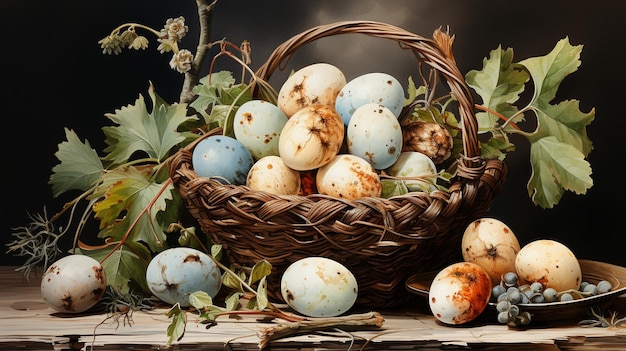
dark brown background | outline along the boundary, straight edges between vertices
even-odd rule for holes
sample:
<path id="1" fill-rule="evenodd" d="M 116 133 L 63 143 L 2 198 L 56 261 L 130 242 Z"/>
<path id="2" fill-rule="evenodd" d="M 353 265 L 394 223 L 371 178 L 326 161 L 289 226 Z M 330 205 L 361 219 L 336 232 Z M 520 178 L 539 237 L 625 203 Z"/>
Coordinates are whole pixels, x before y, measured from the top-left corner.
<path id="1" fill-rule="evenodd" d="M 569 36 L 571 44 L 584 44 L 581 68 L 562 83 L 559 99 L 578 99 L 584 112 L 596 107 L 596 119 L 587 130 L 595 148 L 589 159 L 593 168 L 594 186 L 583 196 L 567 193 L 555 209 L 545 210 L 535 207 L 526 195 L 526 183 L 529 178 L 528 146 L 522 141 L 507 159 L 510 175 L 504 190 L 494 201 L 489 214 L 506 222 L 524 243 L 539 238 L 553 238 L 569 246 L 578 257 L 626 265 L 623 243 L 624 229 L 623 163 L 625 74 L 623 53 L 625 4 L 615 0 L 577 1 L 525 1 L 521 2 L 429 0 L 345 1 L 326 0 L 308 1 L 243 1 L 219 0 L 215 12 L 212 34 L 215 40 L 225 37 L 236 44 L 248 39 L 252 44 L 253 68 L 258 68 L 274 47 L 294 34 L 316 25 L 342 20 L 367 19 L 388 22 L 428 37 L 439 26 L 448 26 L 456 36 L 455 54 L 462 72 L 481 68 L 483 58 L 500 45 L 514 48 L 517 59 L 547 54 L 558 40 Z M 159 30 L 168 18 L 184 15 L 191 32 L 181 45 L 195 51 L 196 11 L 194 1 L 115 0 L 104 2 L 79 1 L 5 0 L 0 4 L 0 22 L 3 26 L 2 121 L 3 140 L 2 245 L 11 240 L 11 228 L 26 224 L 26 212 L 42 212 L 44 205 L 51 214 L 70 198 L 52 199 L 47 183 L 52 167 L 58 162 L 54 156 L 58 143 L 64 140 L 64 127 L 72 128 L 99 151 L 105 146 L 101 127 L 109 124 L 104 114 L 135 101 L 139 94 L 146 95 L 149 80 L 155 84 L 157 92 L 169 102 L 177 102 L 182 76 L 168 67 L 169 55 L 158 54 L 154 37 L 149 37 L 153 46 L 142 52 L 126 51 L 118 56 L 103 56 L 97 42 L 119 24 L 129 21 L 144 23 Z M 317 44 L 295 56 L 291 63 L 295 67 L 319 61 L 333 61 L 351 78 L 372 69 L 395 74 L 401 81 L 414 70 L 412 58 L 401 53 L 394 44 L 366 38 L 357 40 L 344 38 Z M 2 265 L 20 263 L 21 259 L 4 254 L 0 255 Z"/>

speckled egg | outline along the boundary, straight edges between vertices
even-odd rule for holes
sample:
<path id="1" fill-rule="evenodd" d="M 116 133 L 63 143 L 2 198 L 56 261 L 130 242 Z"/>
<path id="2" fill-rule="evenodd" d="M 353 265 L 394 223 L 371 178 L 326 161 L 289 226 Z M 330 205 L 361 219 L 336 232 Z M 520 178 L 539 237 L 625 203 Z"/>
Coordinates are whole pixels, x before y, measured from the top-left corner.
<path id="1" fill-rule="evenodd" d="M 287 166 L 298 171 L 305 171 L 318 168 L 332 160 L 339 151 L 342 145 L 345 133 L 344 126 L 339 115 L 332 106 L 317 104 L 303 108 L 289 118 L 282 130 L 279 142 L 279 155 Z"/>
<path id="2" fill-rule="evenodd" d="M 222 135 L 212 135 L 201 141 L 196 145 L 192 153 L 192 165 L 196 173 L 202 177 L 214 177 L 219 181 L 225 183 L 230 183 L 236 185 L 242 185 L 246 183 L 247 174 L 254 163 L 254 158 L 246 146 L 234 138 Z"/>
<path id="3" fill-rule="evenodd" d="M 246 185 L 252 189 L 258 190 L 280 195 L 297 195 L 300 193 L 301 179 L 300 172 L 287 167 L 280 157 L 270 155 L 262 158 L 253 165 L 248 174 Z"/>
<path id="4" fill-rule="evenodd" d="M 399 81 L 394 77 L 386 73 L 378 72 L 373 72 L 358 76 L 346 83 L 339 93 L 335 102 L 335 106 L 346 126 L 357 108 L 367 103 L 375 103 L 383 105 L 393 112 L 393 114 L 398 118 L 403 108 L 405 96 L 403 88 Z"/>
<path id="5" fill-rule="evenodd" d="M 346 138 L 349 153 L 367 160 L 375 169 L 379 170 L 387 168 L 396 162 L 401 152 L 403 143 L 401 126 L 397 118 L 392 111 L 384 106 L 377 103 L 366 103 L 355 110 L 349 122 L 346 132 Z"/>
<path id="6" fill-rule="evenodd" d="M 510 227 L 500 220 L 495 218 L 484 217 L 475 220 L 467 226 L 462 236 L 461 245 L 462 254 L 464 261 L 475 263 L 483 267 L 490 276 L 493 285 L 498 284 L 506 273 L 516 271 L 516 267 L 515 263 L 517 254 L 520 250 L 520 245 L 516 235 Z"/>
<path id="7" fill-rule="evenodd" d="M 348 311 L 355 304 L 358 294 L 358 284 L 355 277 L 351 271 L 339 262 L 328 258 L 315 256 L 301 259 L 291 264 L 284 272 L 281 278 L 281 294 L 286 303 L 297 312 L 310 317 L 331 317 L 340 315 Z"/>
<path id="8" fill-rule="evenodd" d="M 40 288 L 42 297 L 46 304 L 57 312 L 70 313 L 81 313 L 95 306 L 100 300 L 104 294 L 106 289 L 106 277 L 102 265 L 95 259 L 85 255 L 75 254 L 61 258 L 52 264 L 43 275 Z"/>
<path id="9" fill-rule="evenodd" d="M 289 117 L 290 117 L 302 108 L 316 104 L 322 104 L 334 107 L 337 96 L 342 87 L 346 84 L 346 78 L 340 69 L 333 65 L 326 63 L 316 63 L 304 67 L 298 70 L 288 77 L 281 87 L 278 93 L 277 102 L 278 107 Z"/>
<path id="10" fill-rule="evenodd" d="M 515 258 L 515 266 L 519 279 L 523 283 L 541 282 L 545 288 L 553 288 L 560 292 L 571 289 L 577 290 L 582 282 L 582 272 L 579 261 L 571 249 L 561 242 L 549 239 L 540 239 L 529 242 L 520 249 Z"/>
<path id="11" fill-rule="evenodd" d="M 435 185 L 438 172 L 435 164 L 427 155 L 414 151 L 405 151 L 400 153 L 399 157 L 393 165 L 386 170 L 387 174 L 393 177 L 404 178 L 403 180 L 409 191 L 421 191 L 428 192 L 436 189 Z"/>
<path id="12" fill-rule="evenodd" d="M 441 270 L 435 277 L 429 289 L 428 302 L 433 315 L 440 321 L 446 324 L 457 325 L 466 323 L 471 321 L 478 317 L 484 310 L 488 304 L 491 294 L 492 287 L 490 278 L 487 272 L 480 266 L 476 264 L 468 262 L 458 262 L 450 265 Z"/>
<path id="13" fill-rule="evenodd" d="M 156 255 L 150 262 L 146 270 L 146 279 L 149 289 L 156 297 L 165 302 L 171 304 L 179 303 L 183 307 L 189 307 L 189 294 L 198 291 L 203 291 L 212 297 L 216 296 L 221 286 L 221 276 L 220 269 L 208 255 L 199 250 L 187 247 L 173 247 L 165 250 Z"/>
<path id="14" fill-rule="evenodd" d="M 261 100 L 250 100 L 241 105 L 236 111 L 233 122 L 233 128 L 236 139 L 246 146 L 256 161 L 265 156 L 274 155 L 278 155 L 278 142 L 282 128 L 286 123 L 288 118 L 277 106 L 269 102 Z"/>
<path id="15" fill-rule="evenodd" d="M 316 176 L 316 185 L 319 193 L 345 199 L 352 200 L 364 197 L 380 197 L 382 190 L 382 185 L 379 176 L 372 166 L 365 160 L 357 156 L 349 154 L 338 154 L 332 161 L 318 169 Z"/>

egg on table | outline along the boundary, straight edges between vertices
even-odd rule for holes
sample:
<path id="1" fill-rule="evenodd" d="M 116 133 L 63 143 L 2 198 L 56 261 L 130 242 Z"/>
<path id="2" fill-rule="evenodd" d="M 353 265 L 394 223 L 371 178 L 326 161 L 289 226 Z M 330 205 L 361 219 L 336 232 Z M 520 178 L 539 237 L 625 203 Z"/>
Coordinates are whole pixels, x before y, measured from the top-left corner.
<path id="1" fill-rule="evenodd" d="M 521 282 L 531 283 L 534 282 L 539 282 L 543 284 L 544 288 L 553 288 L 559 292 L 571 289 L 577 290 L 582 282 L 582 273 L 579 261 L 575 255 L 567 246 L 560 242 L 549 239 L 538 239 L 523 246 L 516 255 L 515 262 L 516 271 Z"/>
<path id="2" fill-rule="evenodd" d="M 463 324 L 471 321 L 478 317 L 485 309 L 490 299 L 492 287 L 490 278 L 487 272 L 480 266 L 476 264 L 468 262 L 458 262 L 450 265 L 441 270 L 435 277 L 429 289 L 428 302 L 433 315 L 440 321 L 446 324 L 455 325 Z"/>
<path id="3" fill-rule="evenodd" d="M 174 247 L 165 250 L 156 255 L 150 262 L 146 270 L 146 279 L 149 289 L 156 297 L 165 302 L 171 304 L 179 303 L 183 308 L 190 305 L 189 294 L 202 290 L 212 297 L 216 296 L 221 286 L 221 273 L 219 268 L 213 260 L 206 254 L 199 250 L 187 247 Z"/>
<path id="4" fill-rule="evenodd" d="M 100 300 L 104 294 L 106 289 L 106 277 L 102 266 L 99 261 L 86 255 L 74 254 L 62 258 L 56 261 L 47 269 L 42 278 L 40 287 L 42 297 L 46 304 L 57 312 L 70 313 L 81 313 L 95 306 Z"/>
<path id="5" fill-rule="evenodd" d="M 467 226 L 463 234 L 461 244 L 462 254 L 464 261 L 475 263 L 483 267 L 488 273 L 492 281 L 492 286 L 498 284 L 501 280 L 503 275 L 509 272 L 515 272 L 515 265 L 516 257 L 520 249 L 520 244 L 515 234 L 511 228 L 499 219 L 483 217 L 474 221 Z"/>
<path id="6" fill-rule="evenodd" d="M 342 264 L 334 260 L 323 257 L 313 256 L 298 260 L 289 265 L 281 277 L 281 294 L 286 303 L 297 312 L 310 317 L 331 317 L 340 315 L 348 311 L 355 304 L 358 294 L 358 284 L 352 272 Z"/>

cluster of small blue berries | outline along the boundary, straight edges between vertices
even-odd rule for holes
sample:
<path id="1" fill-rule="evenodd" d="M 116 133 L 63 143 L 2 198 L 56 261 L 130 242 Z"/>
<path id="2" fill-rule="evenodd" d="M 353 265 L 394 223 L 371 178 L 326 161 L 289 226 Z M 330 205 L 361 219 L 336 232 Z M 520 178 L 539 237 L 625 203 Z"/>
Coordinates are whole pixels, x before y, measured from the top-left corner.
<path id="1" fill-rule="evenodd" d="M 609 292 L 612 288 L 612 284 L 608 281 L 602 280 L 595 284 L 588 282 L 583 282 L 580 286 L 578 290 L 570 290 L 559 292 L 550 287 L 546 288 L 539 282 L 525 283 L 520 285 L 518 275 L 514 272 L 508 272 L 502 276 L 501 282 L 493 287 L 491 296 L 492 302 L 496 303 L 497 319 L 499 323 L 506 324 L 517 327 L 527 325 L 531 322 L 532 317 L 530 313 L 526 311 L 520 311 L 519 304 L 525 304 L 538 303 L 559 302 L 568 301 Z"/>

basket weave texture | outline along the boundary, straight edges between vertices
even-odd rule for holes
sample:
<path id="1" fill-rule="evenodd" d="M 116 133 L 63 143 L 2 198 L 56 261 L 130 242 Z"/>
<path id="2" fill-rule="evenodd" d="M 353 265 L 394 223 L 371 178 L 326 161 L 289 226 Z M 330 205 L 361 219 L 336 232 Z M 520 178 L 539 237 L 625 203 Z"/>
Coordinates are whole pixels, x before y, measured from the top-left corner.
<path id="1" fill-rule="evenodd" d="M 314 27 L 294 36 L 277 47 L 255 74 L 266 81 L 301 46 L 327 36 L 355 33 L 397 41 L 402 49 L 414 51 L 419 70 L 423 65 L 443 78 L 457 102 L 463 145 L 458 161 L 457 175 L 447 191 L 415 192 L 386 199 L 369 197 L 350 201 L 317 194 L 306 196 L 284 196 L 251 189 L 245 186 L 225 185 L 216 180 L 201 177 L 194 172 L 191 161 L 193 148 L 197 142 L 208 136 L 221 133 L 221 129 L 212 130 L 171 157 L 170 175 L 176 188 L 201 228 L 214 242 L 222 245 L 230 262 L 243 268 L 249 268 L 264 258 L 274 266 L 267 285 L 269 297 L 281 301 L 280 280 L 283 271 L 292 263 L 304 257 L 321 256 L 341 262 L 354 273 L 359 285 L 358 305 L 379 308 L 399 306 L 411 300 L 414 295 L 405 290 L 405 281 L 411 274 L 438 269 L 461 259 L 460 244 L 463 231 L 468 224 L 486 213 L 493 197 L 501 190 L 506 177 L 506 166 L 502 161 L 481 159 L 476 120 L 472 95 L 449 50 L 435 41 L 386 23 L 367 21 L 345 21 Z"/>

